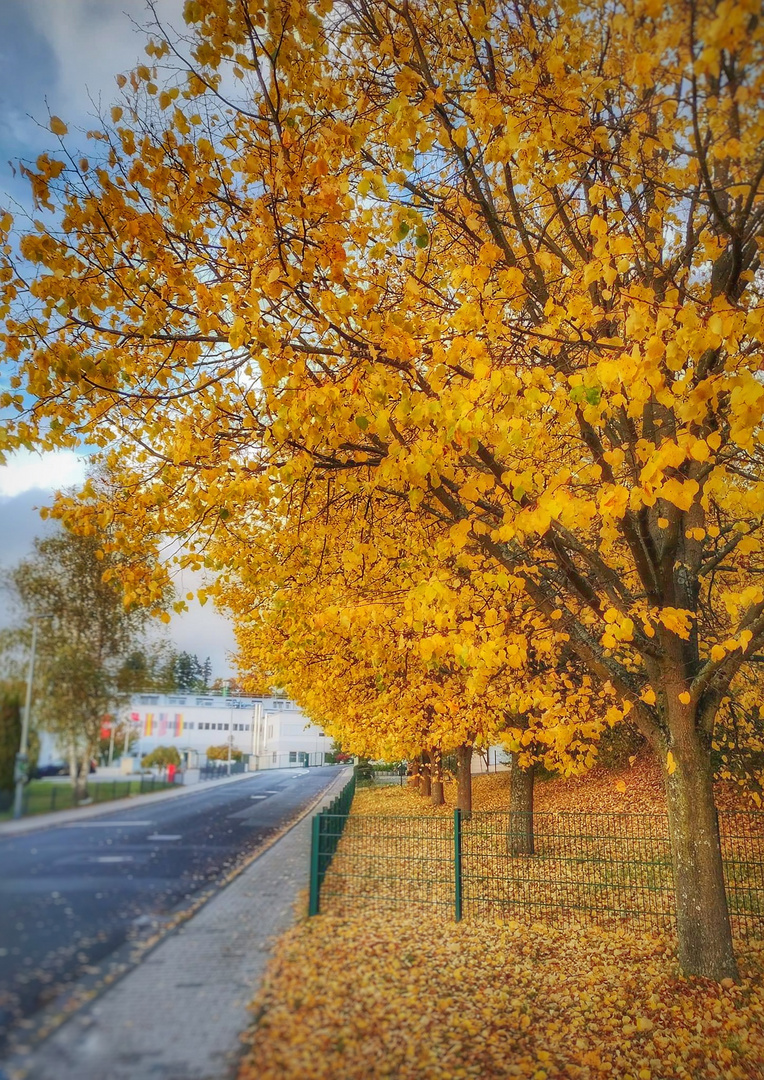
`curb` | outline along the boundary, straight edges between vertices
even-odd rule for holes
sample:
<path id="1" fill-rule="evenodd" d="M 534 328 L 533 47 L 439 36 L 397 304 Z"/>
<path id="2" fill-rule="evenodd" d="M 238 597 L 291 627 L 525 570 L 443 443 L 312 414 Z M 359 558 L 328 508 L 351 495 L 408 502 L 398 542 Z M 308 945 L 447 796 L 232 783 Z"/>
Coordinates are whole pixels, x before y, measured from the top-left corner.
<path id="1" fill-rule="evenodd" d="M 174 788 L 92 804 L 74 809 L 69 809 L 26 817 L 17 820 L 0 823 L 0 838 L 21 835 L 36 831 L 100 817 L 104 817 L 114 813 L 123 813 L 129 809 L 210 790 L 216 787 L 249 779 L 264 773 L 278 770 L 258 770 L 216 780 L 202 781 L 193 785 Z"/>

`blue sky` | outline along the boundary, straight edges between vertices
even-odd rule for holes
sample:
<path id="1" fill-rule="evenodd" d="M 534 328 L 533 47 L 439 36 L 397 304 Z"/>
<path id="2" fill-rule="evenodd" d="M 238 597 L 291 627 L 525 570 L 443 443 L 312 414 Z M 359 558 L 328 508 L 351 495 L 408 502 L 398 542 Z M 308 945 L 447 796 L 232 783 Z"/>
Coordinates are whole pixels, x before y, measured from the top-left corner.
<path id="1" fill-rule="evenodd" d="M 57 145 L 47 126 L 49 114 L 59 115 L 69 126 L 73 142 L 78 142 L 78 132 L 95 127 L 98 106 L 106 110 L 118 94 L 114 76 L 133 67 L 144 55 L 145 38 L 137 29 L 151 17 L 145 0 L 0 0 L 0 207 L 29 206 L 26 186 L 17 169 L 18 160 L 34 160 L 40 153 Z M 84 464 L 71 452 L 49 455 L 20 454 L 0 470 L 0 564 L 11 565 L 26 553 L 33 537 L 46 530 L 37 512 L 56 488 L 76 484 L 84 475 Z M 234 647 L 230 626 L 209 609 L 196 606 L 187 615 L 174 619 L 169 630 L 178 647 L 212 657 L 214 674 L 228 674 L 227 652 Z M 156 7 L 162 21 L 181 26 L 182 0 L 159 0 Z M 0 594 L 0 626 L 6 621 L 5 600 Z M 182 591 L 194 585 L 191 580 L 182 581 Z M 87 145 L 83 133 L 79 145 Z"/>

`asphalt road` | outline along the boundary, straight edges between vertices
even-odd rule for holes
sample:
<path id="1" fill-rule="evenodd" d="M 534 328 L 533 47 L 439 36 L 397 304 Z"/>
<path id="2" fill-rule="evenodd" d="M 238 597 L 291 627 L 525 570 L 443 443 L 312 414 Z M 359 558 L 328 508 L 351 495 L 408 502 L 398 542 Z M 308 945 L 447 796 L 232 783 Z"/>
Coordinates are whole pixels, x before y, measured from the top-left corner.
<path id="1" fill-rule="evenodd" d="M 203 783 L 193 794 L 130 809 L 126 801 L 98 817 L 16 837 L 0 838 L 0 1049 L 14 1024 L 32 1017 L 75 982 L 105 972 L 116 957 L 121 958 L 213 887 L 320 794 L 338 774 L 335 767 L 267 771 L 233 783 Z"/>

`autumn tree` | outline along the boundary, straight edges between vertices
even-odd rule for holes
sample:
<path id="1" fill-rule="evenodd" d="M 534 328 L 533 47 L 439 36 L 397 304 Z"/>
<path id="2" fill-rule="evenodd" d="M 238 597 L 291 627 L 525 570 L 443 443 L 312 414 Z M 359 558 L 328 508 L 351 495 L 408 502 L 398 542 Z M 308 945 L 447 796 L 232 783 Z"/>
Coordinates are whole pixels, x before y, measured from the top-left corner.
<path id="1" fill-rule="evenodd" d="M 104 536 L 78 536 L 62 530 L 52 536 L 35 540 L 33 554 L 15 567 L 9 576 L 23 614 L 43 616 L 38 637 L 34 705 L 37 726 L 54 733 L 69 762 L 71 779 L 77 802 L 86 796 L 90 761 L 96 754 L 104 716 L 115 711 L 125 696 L 119 685 L 126 656 L 137 645 L 146 619 L 145 610 L 125 607 L 117 580 L 103 580 L 114 561 L 104 554 Z M 17 635 L 22 638 L 25 632 L 22 626 Z"/>
<path id="2" fill-rule="evenodd" d="M 5 355 L 15 368 L 3 405 L 20 413 L 4 434 L 5 445 L 92 442 L 122 477 L 106 507 L 86 492 L 84 509 L 61 508 L 81 519 L 108 513 L 130 545 L 173 534 L 184 539 L 188 565 L 234 562 L 255 510 L 271 516 L 275 528 L 298 527 L 304 494 L 318 483 L 332 488 L 324 518 L 313 523 L 330 547 L 337 539 L 336 507 L 351 500 L 397 504 L 449 527 L 437 551 L 502 596 L 520 583 L 540 619 L 562 632 L 593 678 L 616 689 L 664 769 L 676 887 L 680 958 L 686 973 L 735 977 L 712 785 L 711 750 L 717 715 L 737 675 L 764 636 L 760 538 L 764 500 L 760 438 L 764 391 L 761 385 L 762 97 L 764 30 L 755 0 L 504 2 L 295 1 L 196 0 L 185 7 L 191 51 L 156 28 L 147 63 L 122 80 L 124 99 L 93 135 L 91 158 L 72 152 L 62 120 L 50 119 L 62 147 L 27 169 L 41 217 L 29 226 L 1 274 Z M 127 589 L 160 595 L 163 573 L 157 569 Z"/>
<path id="3" fill-rule="evenodd" d="M 0 795 L 7 795 L 13 791 L 14 783 L 15 762 L 21 741 L 21 707 L 20 696 L 17 690 L 0 687 Z"/>

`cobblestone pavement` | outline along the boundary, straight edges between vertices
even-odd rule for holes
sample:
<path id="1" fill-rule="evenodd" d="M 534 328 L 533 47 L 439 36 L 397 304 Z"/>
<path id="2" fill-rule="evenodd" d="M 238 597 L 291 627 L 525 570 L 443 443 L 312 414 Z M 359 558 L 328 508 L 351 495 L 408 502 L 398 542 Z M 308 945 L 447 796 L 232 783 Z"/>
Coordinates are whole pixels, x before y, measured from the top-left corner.
<path id="1" fill-rule="evenodd" d="M 234 1074 L 240 1050 L 239 1037 L 251 1021 L 247 1007 L 263 973 L 271 940 L 293 922 L 297 895 L 308 883 L 311 814 L 306 816 L 185 924 L 154 949 L 135 969 L 59 1028 L 31 1055 L 6 1062 L 6 1076 L 43 1080 L 224 1080 Z M 343 771 L 322 801 L 329 801 L 349 775 Z"/>

